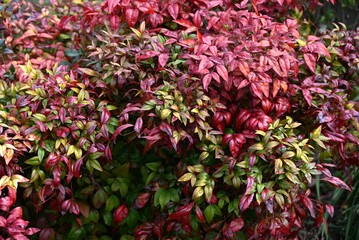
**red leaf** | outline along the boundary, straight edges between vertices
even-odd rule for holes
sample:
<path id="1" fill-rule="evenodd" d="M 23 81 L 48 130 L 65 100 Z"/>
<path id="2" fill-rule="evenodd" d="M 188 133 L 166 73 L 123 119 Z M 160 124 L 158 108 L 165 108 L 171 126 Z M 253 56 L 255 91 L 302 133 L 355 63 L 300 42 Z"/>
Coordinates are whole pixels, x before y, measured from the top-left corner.
<path id="1" fill-rule="evenodd" d="M 236 219 L 235 219 L 232 221 L 231 222 L 229 226 L 229 228 L 233 233 L 234 231 L 234 233 L 239 231 L 244 225 L 244 220 L 240 217 Z"/>
<path id="2" fill-rule="evenodd" d="M 317 204 L 317 214 L 315 222 L 315 226 L 317 226 L 317 227 L 321 225 L 323 223 L 324 217 L 324 209 L 322 205 Z"/>
<path id="3" fill-rule="evenodd" d="M 196 205 L 196 215 L 200 222 L 203 223 L 205 222 L 205 219 L 203 214 L 200 208 Z"/>
<path id="4" fill-rule="evenodd" d="M 119 4 L 120 0 L 108 0 L 107 2 L 108 6 L 108 10 L 110 14 L 112 13 L 115 7 Z"/>
<path id="5" fill-rule="evenodd" d="M 137 198 L 135 201 L 134 206 L 136 208 L 142 208 L 146 205 L 147 201 L 148 203 L 149 197 L 152 195 L 149 193 L 141 193 Z"/>
<path id="6" fill-rule="evenodd" d="M 309 68 L 314 74 L 315 72 L 316 59 L 313 55 L 313 54 L 304 53 L 304 58 L 305 62 Z"/>
<path id="7" fill-rule="evenodd" d="M 126 218 L 128 213 L 128 209 L 126 205 L 124 204 L 123 204 L 120 206 L 114 211 L 113 216 L 115 224 L 117 224 L 121 222 Z"/>
<path id="8" fill-rule="evenodd" d="M 172 21 L 182 26 L 189 28 L 189 27 L 193 27 L 194 25 L 189 20 L 181 19 L 182 20 L 178 20 Z"/>
<path id="9" fill-rule="evenodd" d="M 133 27 L 136 23 L 138 18 L 139 12 L 139 10 L 138 9 L 134 9 L 128 8 L 127 10 L 126 8 L 125 14 L 125 18 L 127 23 L 129 27 Z"/>
<path id="10" fill-rule="evenodd" d="M 143 125 L 143 121 L 142 117 L 139 117 L 139 119 L 138 117 L 134 126 L 134 131 L 139 134 L 141 130 Z"/>
<path id="11" fill-rule="evenodd" d="M 189 216 L 190 212 L 194 205 L 193 201 L 192 203 L 188 203 L 180 207 L 176 212 L 172 213 L 170 213 L 170 219 L 174 220 L 178 220 L 183 218 L 187 216 Z"/>
<path id="12" fill-rule="evenodd" d="M 170 4 L 167 9 L 171 17 L 176 20 L 178 16 L 179 11 L 179 7 L 178 4 Z"/>
<path id="13" fill-rule="evenodd" d="M 333 177 L 335 176 L 331 177 L 323 178 L 321 179 L 330 183 L 339 188 L 349 190 L 347 191 L 351 191 L 351 188 L 342 180 L 337 177 Z"/>
<path id="14" fill-rule="evenodd" d="M 301 200 L 302 200 L 303 205 L 309 210 L 310 214 L 313 218 L 315 218 L 315 214 L 314 207 L 312 200 L 310 199 L 306 196 L 302 196 Z"/>
<path id="15" fill-rule="evenodd" d="M 158 62 L 161 67 L 164 67 L 166 64 L 169 58 L 169 55 L 167 54 L 160 54 L 158 58 Z"/>
<path id="16" fill-rule="evenodd" d="M 230 80 L 228 78 L 228 72 L 226 68 L 222 65 L 217 65 L 216 68 L 217 73 L 226 81 Z"/>

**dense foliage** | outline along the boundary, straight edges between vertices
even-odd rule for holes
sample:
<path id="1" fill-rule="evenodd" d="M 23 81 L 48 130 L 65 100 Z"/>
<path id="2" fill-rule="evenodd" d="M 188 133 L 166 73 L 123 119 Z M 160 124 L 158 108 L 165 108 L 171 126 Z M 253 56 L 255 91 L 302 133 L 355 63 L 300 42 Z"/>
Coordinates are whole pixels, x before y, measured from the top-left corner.
<path id="1" fill-rule="evenodd" d="M 301 231 L 312 219 L 315 226 L 326 224 L 325 212 L 333 216 L 334 206 L 320 200 L 313 189 L 314 184 L 331 189 L 326 184 L 350 191 L 352 187 L 339 178 L 346 175 L 351 183 L 350 170 L 358 165 L 359 125 L 358 103 L 359 35 L 354 31 L 347 31 L 344 25 L 335 25 L 331 31 L 315 35 L 309 22 L 301 17 L 304 10 L 312 10 L 320 4 L 319 0 L 301 1 L 283 0 L 261 1 L 198 0 L 146 1 L 107 0 L 103 2 L 63 1 L 51 0 L 49 4 L 40 0 L 35 3 L 20 0 L 8 3 L 1 8 L 2 31 L 0 45 L 2 53 L 0 69 L 0 234 L 0 239 L 27 239 L 27 235 L 42 239 L 285 239 L 298 237 Z"/>

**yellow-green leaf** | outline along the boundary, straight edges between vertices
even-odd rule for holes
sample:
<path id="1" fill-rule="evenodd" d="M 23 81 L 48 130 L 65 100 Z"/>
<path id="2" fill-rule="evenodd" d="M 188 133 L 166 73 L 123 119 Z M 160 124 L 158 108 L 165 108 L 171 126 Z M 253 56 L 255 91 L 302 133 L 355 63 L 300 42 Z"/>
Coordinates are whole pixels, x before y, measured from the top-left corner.
<path id="1" fill-rule="evenodd" d="M 195 175 L 191 173 L 187 173 L 185 174 L 178 179 L 179 182 L 185 182 L 190 180 L 190 179 Z"/>
<path id="2" fill-rule="evenodd" d="M 291 158 L 295 156 L 295 153 L 292 151 L 287 151 L 283 153 L 282 158 L 282 159 L 286 159 Z"/>
<path id="3" fill-rule="evenodd" d="M 90 76 L 98 77 L 100 76 L 99 73 L 98 73 L 95 71 L 91 69 L 87 68 L 79 68 L 80 71 Z"/>
<path id="4" fill-rule="evenodd" d="M 194 190 L 193 195 L 193 199 L 196 199 L 200 197 L 204 194 L 204 191 L 202 187 L 198 187 Z"/>
<path id="5" fill-rule="evenodd" d="M 171 114 L 171 110 L 169 109 L 163 109 L 162 111 L 161 109 L 160 117 L 163 121 L 164 120 Z"/>

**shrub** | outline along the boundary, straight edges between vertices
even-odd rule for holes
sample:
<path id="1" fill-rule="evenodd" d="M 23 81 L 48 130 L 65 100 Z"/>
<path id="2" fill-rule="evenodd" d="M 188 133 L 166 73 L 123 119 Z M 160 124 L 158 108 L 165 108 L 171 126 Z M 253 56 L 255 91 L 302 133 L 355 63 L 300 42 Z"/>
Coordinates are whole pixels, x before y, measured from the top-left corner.
<path id="1" fill-rule="evenodd" d="M 338 27 L 324 35 L 314 36 L 303 20 L 292 18 L 283 6 L 284 0 L 265 5 L 263 1 L 238 1 L 108 1 L 102 3 L 77 1 L 62 3 L 52 0 L 52 6 L 14 1 L 4 11 L 6 31 L 2 49 L 7 49 L 0 70 L 1 75 L 0 89 L 2 144 L 2 175 L 0 189 L 8 189 L 8 196 L 3 197 L 2 230 L 6 236 L 16 238 L 10 224 L 14 215 L 21 219 L 20 209 L 24 209 L 24 217 L 31 220 L 32 229 L 22 219 L 21 234 L 30 235 L 40 231 L 39 239 L 121 238 L 126 239 L 191 238 L 195 239 L 272 238 L 278 239 L 295 238 L 303 228 L 309 212 L 317 227 L 323 223 L 325 211 L 333 216 L 334 206 L 317 200 L 311 186 L 320 180 L 350 191 L 349 186 L 330 171 L 334 168 L 345 169 L 357 165 L 358 129 L 357 77 L 358 71 L 357 34 Z M 314 6 L 319 1 L 309 1 L 301 5 L 294 1 L 286 1 L 289 6 L 300 9 L 308 3 Z M 22 206 L 9 210 L 15 202 Z"/>

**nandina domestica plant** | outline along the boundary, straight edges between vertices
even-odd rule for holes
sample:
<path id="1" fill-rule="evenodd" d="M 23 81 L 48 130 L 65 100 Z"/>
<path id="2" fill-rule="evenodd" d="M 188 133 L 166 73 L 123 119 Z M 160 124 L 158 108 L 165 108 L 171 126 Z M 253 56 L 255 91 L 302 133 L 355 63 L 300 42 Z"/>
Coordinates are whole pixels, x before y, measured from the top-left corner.
<path id="1" fill-rule="evenodd" d="M 1 214 L 0 230 L 8 238 L 38 233 L 39 239 L 85 239 L 89 238 L 112 239 L 237 239 L 279 239 L 296 238 L 301 230 L 313 219 L 315 227 L 325 223 L 324 213 L 334 214 L 334 207 L 318 200 L 311 188 L 314 182 L 328 182 L 337 187 L 350 190 L 346 183 L 332 173 L 333 168 L 344 170 L 357 165 L 358 129 L 358 103 L 355 97 L 358 71 L 358 50 L 357 33 L 348 31 L 338 26 L 330 32 L 316 36 L 302 19 L 292 18 L 285 5 L 299 9 L 315 6 L 319 1 L 273 1 L 267 5 L 262 1 L 125 1 L 107 0 L 101 3 L 76 1 L 68 2 L 52 1 L 51 6 L 42 3 L 14 2 L 3 9 L 4 27 L 2 46 L 4 51 L 0 73 L 0 103 L 2 175 L 0 189 L 8 189 L 3 198 L 6 207 Z M 16 202 L 20 207 L 9 209 Z M 20 226 L 13 219 L 16 214 Z M 22 229 L 15 232 L 13 225 Z"/>

